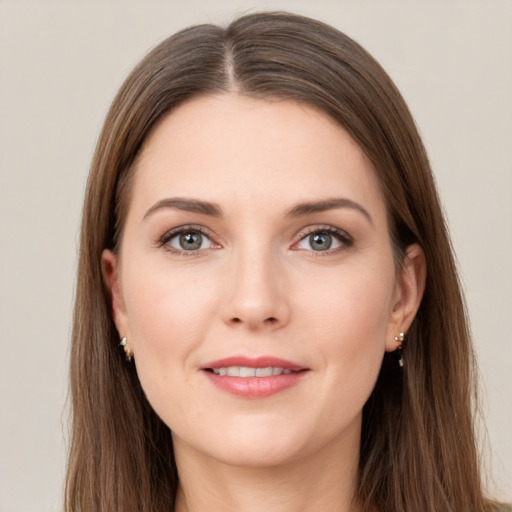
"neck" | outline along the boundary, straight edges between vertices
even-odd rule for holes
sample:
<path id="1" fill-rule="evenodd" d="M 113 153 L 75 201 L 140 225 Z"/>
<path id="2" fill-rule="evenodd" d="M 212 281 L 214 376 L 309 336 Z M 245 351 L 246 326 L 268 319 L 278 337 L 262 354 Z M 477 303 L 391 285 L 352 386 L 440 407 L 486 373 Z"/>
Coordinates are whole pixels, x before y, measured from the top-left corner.
<path id="1" fill-rule="evenodd" d="M 359 430 L 347 438 L 337 439 L 313 453 L 276 466 L 242 466 L 227 464 L 198 453 L 177 439 L 174 440 L 177 467 L 180 481 L 175 512 L 229 512 L 233 511 L 256 512 L 268 510 L 274 512 L 360 512 L 360 507 L 356 498 L 357 479 L 359 452 Z"/>

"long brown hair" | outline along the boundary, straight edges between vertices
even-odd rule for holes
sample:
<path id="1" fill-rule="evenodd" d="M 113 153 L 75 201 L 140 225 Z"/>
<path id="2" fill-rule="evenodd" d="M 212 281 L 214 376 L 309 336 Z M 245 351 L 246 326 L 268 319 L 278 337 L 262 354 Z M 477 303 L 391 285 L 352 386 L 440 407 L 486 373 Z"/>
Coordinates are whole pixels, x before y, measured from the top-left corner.
<path id="1" fill-rule="evenodd" d="M 116 250 L 130 199 L 130 182 L 136 156 L 150 130 L 161 117 L 191 97 L 227 91 L 264 99 L 287 99 L 312 105 L 331 116 L 350 133 L 374 165 L 388 209 L 390 233 L 398 262 L 403 259 L 406 246 L 417 241 L 424 250 L 427 263 L 427 282 L 424 297 L 404 346 L 404 371 L 386 354 L 376 387 L 364 408 L 360 459 L 359 492 L 365 511 L 400 512 L 460 512 L 489 510 L 490 504 L 483 498 L 473 428 L 474 362 L 464 305 L 452 252 L 429 163 L 414 122 L 401 95 L 378 63 L 351 38 L 320 22 L 287 13 L 262 13 L 245 16 L 224 28 L 206 24 L 189 28 L 167 39 L 148 54 L 124 82 L 107 115 L 92 164 L 84 203 L 71 356 L 71 382 L 73 419 L 66 492 L 66 511 L 87 512 L 159 512 L 172 510 L 178 483 L 170 431 L 149 406 L 139 383 L 134 365 L 127 365 L 118 346 L 118 334 L 112 320 L 110 299 L 102 281 L 101 254 L 106 247 Z"/>

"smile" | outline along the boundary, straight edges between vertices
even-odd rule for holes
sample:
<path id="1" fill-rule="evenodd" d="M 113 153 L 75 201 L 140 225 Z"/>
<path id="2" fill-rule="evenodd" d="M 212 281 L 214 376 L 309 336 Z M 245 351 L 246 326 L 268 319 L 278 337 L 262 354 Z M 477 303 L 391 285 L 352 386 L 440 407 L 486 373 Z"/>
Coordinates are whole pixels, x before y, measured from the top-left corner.
<path id="1" fill-rule="evenodd" d="M 292 373 L 292 369 L 277 367 L 264 367 L 258 368 L 239 366 L 230 366 L 228 367 L 214 368 L 210 370 L 216 375 L 245 378 L 254 377 L 269 377 Z"/>
<path id="2" fill-rule="evenodd" d="M 206 364 L 200 368 L 214 387 L 221 391 L 239 397 L 251 399 L 264 398 L 274 395 L 299 384 L 308 373 L 310 369 L 288 361 L 272 357 L 247 358 L 243 357 L 231 357 Z"/>

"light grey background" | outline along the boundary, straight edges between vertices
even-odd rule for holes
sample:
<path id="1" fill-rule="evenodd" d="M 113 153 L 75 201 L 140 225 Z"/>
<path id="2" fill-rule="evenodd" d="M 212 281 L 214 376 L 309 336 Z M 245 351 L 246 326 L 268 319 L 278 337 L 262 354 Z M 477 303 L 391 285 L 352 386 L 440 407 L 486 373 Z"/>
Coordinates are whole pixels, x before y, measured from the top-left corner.
<path id="1" fill-rule="evenodd" d="M 249 10 L 278 9 L 290 10 L 325 20 L 358 40 L 382 63 L 402 91 L 415 116 L 429 152 L 446 209 L 468 299 L 484 385 L 483 406 L 489 436 L 483 450 L 492 467 L 489 489 L 493 494 L 512 501 L 512 341 L 510 330 L 512 273 L 512 0 L 416 1 L 411 0 L 219 1 L 52 1 L 0 0 L 0 420 L 0 512 L 59 511 L 65 462 L 67 365 L 79 217 L 88 166 L 105 112 L 123 78 L 148 49 L 178 29 L 201 22 L 227 23 L 235 15 Z"/>

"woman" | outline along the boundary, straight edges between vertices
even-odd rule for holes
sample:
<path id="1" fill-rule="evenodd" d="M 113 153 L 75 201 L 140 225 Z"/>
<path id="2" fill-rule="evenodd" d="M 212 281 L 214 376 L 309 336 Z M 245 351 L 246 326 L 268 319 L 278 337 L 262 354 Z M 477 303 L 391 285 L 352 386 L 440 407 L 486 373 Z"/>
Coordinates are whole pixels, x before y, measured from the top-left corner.
<path id="1" fill-rule="evenodd" d="M 67 510 L 98 511 L 228 510 L 439 511 L 493 510 L 482 491 L 472 422 L 473 358 L 464 306 L 448 237 L 425 151 L 407 107 L 389 77 L 363 49 L 346 36 L 318 22 L 286 13 L 248 15 L 233 22 L 227 29 L 206 25 L 184 30 L 156 47 L 134 70 L 120 90 L 105 121 L 91 169 L 83 215 L 72 355 L 73 431 L 67 482 Z"/>

